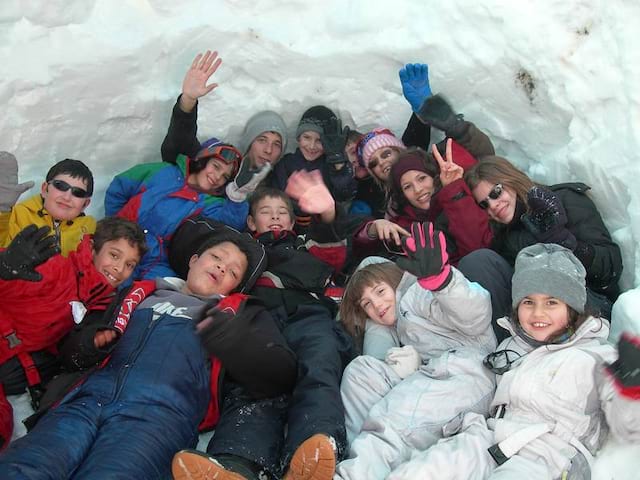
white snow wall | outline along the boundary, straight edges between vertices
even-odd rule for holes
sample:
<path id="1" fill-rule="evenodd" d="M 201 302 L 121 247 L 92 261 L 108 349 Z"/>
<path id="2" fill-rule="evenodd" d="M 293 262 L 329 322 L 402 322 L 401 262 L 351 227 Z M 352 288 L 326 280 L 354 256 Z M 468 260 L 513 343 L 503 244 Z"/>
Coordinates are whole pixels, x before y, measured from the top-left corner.
<path id="1" fill-rule="evenodd" d="M 199 126 L 202 138 L 214 135 L 235 142 L 247 118 L 257 110 L 272 109 L 282 113 L 292 132 L 303 109 L 323 102 L 357 126 L 383 124 L 401 134 L 411 111 L 402 97 L 397 71 L 406 62 L 428 62 L 433 92 L 444 92 L 459 110 L 489 133 L 498 151 L 543 183 L 581 180 L 593 187 L 592 196 L 624 253 L 625 267 L 622 285 L 626 288 L 640 285 L 640 190 L 634 186 L 640 179 L 638 152 L 640 148 L 640 51 L 637 47 L 637 27 L 640 23 L 640 2 L 632 0 L 447 0 L 399 0 L 392 2 L 380 0 L 209 0 L 2 0 L 0 10 L 0 98 L 4 111 L 0 121 L 0 149 L 14 152 L 19 159 L 21 181 L 34 180 L 38 186 L 50 165 L 66 156 L 83 160 L 92 168 L 98 185 L 89 212 L 101 217 L 104 191 L 113 175 L 136 163 L 159 161 L 159 150 L 182 79 L 195 54 L 208 48 L 219 50 L 224 62 L 215 77 L 220 87 L 201 101 Z"/>

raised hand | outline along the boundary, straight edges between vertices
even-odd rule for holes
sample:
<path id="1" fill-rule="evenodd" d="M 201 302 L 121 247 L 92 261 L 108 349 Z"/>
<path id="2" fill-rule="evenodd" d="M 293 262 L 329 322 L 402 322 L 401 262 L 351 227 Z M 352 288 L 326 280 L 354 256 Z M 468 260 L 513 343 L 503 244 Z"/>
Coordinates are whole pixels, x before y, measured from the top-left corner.
<path id="1" fill-rule="evenodd" d="M 59 253 L 59 249 L 56 243 L 56 239 L 50 235 L 51 231 L 49 227 L 44 226 L 39 228 L 32 224 L 20 231 L 5 250 L 0 253 L 0 278 L 6 280 L 20 279 L 31 281 L 40 281 L 42 278 L 41 274 L 34 269 L 38 266 L 43 263 L 55 254 Z"/>
<path id="2" fill-rule="evenodd" d="M 326 158 L 326 163 L 333 165 L 348 162 L 348 160 L 344 152 L 349 132 L 349 127 L 345 126 L 343 131 L 340 119 L 336 118 L 331 118 L 327 127 L 321 136 L 321 140 Z"/>
<path id="3" fill-rule="evenodd" d="M 435 144 L 432 145 L 432 152 L 440 168 L 440 181 L 443 187 L 444 187 L 457 180 L 463 178 L 464 169 L 453 161 L 452 148 L 452 139 L 448 138 L 446 144 L 446 148 L 445 159 L 443 159 Z"/>
<path id="4" fill-rule="evenodd" d="M 204 54 L 200 53 L 195 57 L 183 80 L 182 89 L 183 99 L 189 104 L 195 105 L 197 99 L 208 94 L 219 85 L 216 83 L 207 84 L 211 76 L 216 72 L 222 61 L 218 56 L 218 52 L 207 50 Z"/>
<path id="5" fill-rule="evenodd" d="M 424 123 L 445 132 L 447 136 L 454 138 L 458 138 L 465 129 L 465 123 L 461 114 L 456 114 L 444 96 L 440 94 L 435 94 L 424 101 L 422 105 L 416 113 L 419 119 Z"/>
<path id="6" fill-rule="evenodd" d="M 335 201 L 324 183 L 320 170 L 314 170 L 309 172 L 302 170 L 295 172 L 289 177 L 285 191 L 290 197 L 297 201 L 299 206 L 303 212 L 310 214 L 323 214 L 331 212 L 335 213 Z"/>
<path id="7" fill-rule="evenodd" d="M 370 223 L 367 228 L 367 233 L 369 237 L 374 238 L 374 237 L 386 243 L 392 243 L 398 246 L 402 246 L 402 237 L 410 237 L 410 233 L 399 225 L 388 220 L 384 219 L 377 219 Z"/>
<path id="8" fill-rule="evenodd" d="M 614 378 L 617 390 L 623 395 L 635 399 L 640 399 L 640 336 L 635 336 L 626 331 L 620 338 L 617 345 L 619 358 L 611 364 L 606 366 L 606 369 Z"/>
<path id="9" fill-rule="evenodd" d="M 529 209 L 521 218 L 524 225 L 536 239 L 537 241 L 545 243 L 556 243 L 572 250 L 576 247 L 577 243 L 575 236 L 566 228 L 568 221 L 567 215 L 561 201 L 557 195 L 549 189 L 536 185 L 529 190 L 527 197 L 527 201 Z"/>
<path id="10" fill-rule="evenodd" d="M 406 64 L 399 72 L 400 79 L 404 96 L 411 106 L 414 112 L 418 112 L 423 102 L 432 95 L 429 83 L 428 72 L 428 64 Z"/>
<path id="11" fill-rule="evenodd" d="M 396 260 L 396 264 L 402 269 L 407 271 L 418 277 L 418 282 L 423 288 L 434 291 L 441 290 L 451 281 L 451 268 L 448 262 L 448 254 L 446 250 L 446 241 L 443 233 L 435 230 L 432 223 L 428 222 L 422 223 L 414 222 L 411 227 L 411 237 L 403 239 L 403 246 L 406 257 L 401 257 Z"/>
<path id="12" fill-rule="evenodd" d="M 241 163 L 239 170 L 234 180 L 226 185 L 226 193 L 228 198 L 235 202 L 241 202 L 246 200 L 247 195 L 254 191 L 262 180 L 268 175 L 272 168 L 271 163 L 267 162 L 259 169 L 253 170 L 250 167 L 250 162 L 247 156 Z"/>
<path id="13" fill-rule="evenodd" d="M 4 151 L 0 153 L 0 170 L 2 174 L 0 177 L 0 212 L 8 212 L 14 206 L 21 194 L 33 187 L 34 181 L 25 182 L 18 185 L 18 167 L 16 157 L 12 154 Z"/>

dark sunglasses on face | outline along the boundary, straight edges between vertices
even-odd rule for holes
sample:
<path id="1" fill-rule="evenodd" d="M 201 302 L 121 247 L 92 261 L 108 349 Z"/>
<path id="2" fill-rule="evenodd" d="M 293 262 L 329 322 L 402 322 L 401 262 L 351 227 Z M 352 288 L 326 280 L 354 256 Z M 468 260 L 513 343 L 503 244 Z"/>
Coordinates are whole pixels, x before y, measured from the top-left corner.
<path id="1" fill-rule="evenodd" d="M 489 200 L 497 200 L 503 192 L 503 188 L 502 184 L 496 184 L 491 190 L 486 198 L 478 203 L 478 205 L 480 208 L 485 210 L 489 208 Z"/>
<path id="2" fill-rule="evenodd" d="M 53 186 L 57 190 L 61 192 L 65 192 L 71 190 L 72 195 L 77 198 L 86 198 L 90 197 L 89 192 L 79 187 L 72 186 L 66 182 L 62 180 L 58 179 L 54 179 L 47 182 L 48 184 Z"/>
<path id="3" fill-rule="evenodd" d="M 492 372 L 498 375 L 501 375 L 509 371 L 515 362 L 523 356 L 519 353 L 510 349 L 496 351 L 486 356 L 483 361 L 483 365 Z"/>

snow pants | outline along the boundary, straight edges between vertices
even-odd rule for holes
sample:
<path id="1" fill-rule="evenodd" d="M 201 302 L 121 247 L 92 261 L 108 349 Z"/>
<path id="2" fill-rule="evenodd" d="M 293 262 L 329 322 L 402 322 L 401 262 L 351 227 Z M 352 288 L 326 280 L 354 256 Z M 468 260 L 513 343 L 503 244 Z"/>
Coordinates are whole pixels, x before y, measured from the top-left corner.
<path id="1" fill-rule="evenodd" d="M 355 438 L 350 446 L 349 457 L 338 465 L 335 479 L 383 479 L 398 466 L 408 460 L 413 452 L 427 449 L 445 435 L 449 429 L 458 429 L 464 413 L 471 411 L 481 414 L 487 414 L 495 387 L 494 376 L 481 365 L 484 353 L 470 349 L 460 349 L 447 352 L 421 366 L 419 370 L 403 380 L 385 363 L 371 357 L 363 356 L 356 359 L 347 367 L 342 384 L 342 393 L 349 436 Z"/>
<path id="2" fill-rule="evenodd" d="M 153 321 L 151 308 L 136 311 L 127 329 L 115 348 L 109 363 L 89 376 L 85 382 L 67 394 L 59 404 L 40 419 L 31 432 L 11 444 L 0 456 L 0 476 L 4 479 L 55 480 L 62 479 L 158 479 L 171 478 L 170 467 L 173 456 L 178 450 L 195 446 L 197 442 L 197 428 L 204 415 L 210 398 L 208 361 L 190 319 L 165 315 Z"/>
<path id="3" fill-rule="evenodd" d="M 286 320 L 284 335 L 291 349 L 295 352 L 298 362 L 297 383 L 291 395 L 262 400 L 251 399 L 238 385 L 227 385 L 224 389 L 223 409 L 216 431 L 207 448 L 209 455 L 231 454 L 240 456 L 253 462 L 277 477 L 287 468 L 294 452 L 302 442 L 319 432 L 334 438 L 338 451 L 338 459 L 347 446 L 344 422 L 344 409 L 340 393 L 340 382 L 344 368 L 350 358 L 351 346 L 350 340 L 342 328 L 328 313 L 324 306 L 302 305 Z"/>

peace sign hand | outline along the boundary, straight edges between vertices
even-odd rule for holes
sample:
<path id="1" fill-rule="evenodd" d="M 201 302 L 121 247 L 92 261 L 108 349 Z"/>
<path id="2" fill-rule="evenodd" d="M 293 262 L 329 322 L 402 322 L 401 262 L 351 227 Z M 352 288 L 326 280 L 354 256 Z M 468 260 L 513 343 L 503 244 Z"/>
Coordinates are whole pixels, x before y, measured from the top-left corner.
<path id="1" fill-rule="evenodd" d="M 188 102 L 193 103 L 199 98 L 206 95 L 219 85 L 215 83 L 207 85 L 208 80 L 216 72 L 222 61 L 218 56 L 218 52 L 207 50 L 205 54 L 200 53 L 196 56 L 191 65 L 184 78 L 182 88 L 182 93 Z"/>
<path id="2" fill-rule="evenodd" d="M 457 180 L 463 178 L 464 169 L 453 161 L 452 148 L 452 139 L 448 138 L 446 144 L 446 152 L 445 159 L 443 159 L 435 144 L 432 145 L 432 152 L 440 168 L 440 181 L 443 187 L 444 187 Z"/>

